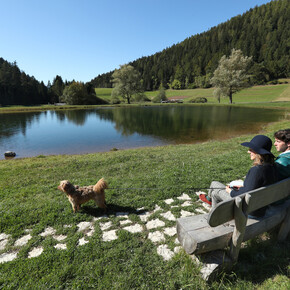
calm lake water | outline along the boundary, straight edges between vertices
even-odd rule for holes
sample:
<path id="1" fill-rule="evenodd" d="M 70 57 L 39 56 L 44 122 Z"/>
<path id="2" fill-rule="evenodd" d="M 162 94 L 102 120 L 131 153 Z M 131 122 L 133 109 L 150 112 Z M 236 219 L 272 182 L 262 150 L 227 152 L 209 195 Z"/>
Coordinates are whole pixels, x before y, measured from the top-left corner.
<path id="1" fill-rule="evenodd" d="M 76 154 L 107 151 L 113 148 L 121 149 L 170 144 L 193 143 L 214 139 L 223 139 L 248 133 L 257 133 L 265 123 L 276 121 L 285 117 L 281 111 L 268 109 L 244 108 L 221 106 L 190 106 L 179 105 L 172 106 L 117 108 L 102 108 L 87 110 L 71 110 L 5 114 L 0 114 L 0 159 L 4 159 L 4 151 L 13 151 L 17 153 L 17 157 L 28 157 L 42 155 L 65 154 Z"/>

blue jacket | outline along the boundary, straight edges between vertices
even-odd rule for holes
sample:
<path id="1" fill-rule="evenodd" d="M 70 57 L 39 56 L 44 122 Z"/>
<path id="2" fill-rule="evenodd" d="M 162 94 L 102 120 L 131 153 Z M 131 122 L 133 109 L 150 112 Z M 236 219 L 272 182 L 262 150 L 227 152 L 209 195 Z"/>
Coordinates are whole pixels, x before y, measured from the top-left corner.
<path id="1" fill-rule="evenodd" d="M 276 158 L 275 162 L 277 165 L 278 170 L 279 174 L 279 180 L 281 180 L 290 177 L 290 151 L 285 151 L 287 152 L 282 153 Z"/>

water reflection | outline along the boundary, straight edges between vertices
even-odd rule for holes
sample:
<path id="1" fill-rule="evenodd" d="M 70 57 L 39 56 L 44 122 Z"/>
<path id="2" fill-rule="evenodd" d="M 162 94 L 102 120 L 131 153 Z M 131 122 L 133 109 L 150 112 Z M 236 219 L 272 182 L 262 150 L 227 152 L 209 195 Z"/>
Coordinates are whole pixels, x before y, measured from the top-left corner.
<path id="1" fill-rule="evenodd" d="M 87 110 L 67 110 L 10 114 L 0 114 L 0 158 L 4 159 L 4 151 L 15 151 L 19 157 L 55 154 L 73 154 L 89 152 L 107 151 L 114 147 L 119 148 L 127 148 L 168 144 L 191 143 L 213 139 L 222 139 L 246 133 L 256 133 L 264 123 L 276 121 L 284 116 L 282 111 L 265 109 L 212 106 L 179 106 L 143 107 L 117 108 L 103 108 Z"/>

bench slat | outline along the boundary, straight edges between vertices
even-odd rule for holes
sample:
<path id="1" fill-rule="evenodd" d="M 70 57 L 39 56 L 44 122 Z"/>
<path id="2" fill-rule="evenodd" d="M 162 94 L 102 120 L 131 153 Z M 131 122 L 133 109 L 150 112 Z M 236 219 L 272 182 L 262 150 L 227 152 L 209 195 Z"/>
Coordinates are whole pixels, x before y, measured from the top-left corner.
<path id="1" fill-rule="evenodd" d="M 243 199 L 246 195 L 250 196 L 250 195 L 255 197 L 253 198 L 257 200 L 261 199 L 261 203 L 257 202 L 251 202 L 247 209 L 247 213 L 251 212 L 257 209 L 265 206 L 274 202 L 282 199 L 290 195 L 289 191 L 290 189 L 290 178 L 289 178 L 274 184 L 267 187 L 264 187 L 251 191 L 238 196 Z M 235 198 L 219 203 L 216 207 L 211 210 L 208 216 L 208 224 L 213 227 L 220 225 L 233 219 L 234 215 Z M 265 197 L 264 196 L 264 192 L 266 192 Z M 261 198 L 261 193 L 263 197 Z M 251 204 L 254 203 L 254 205 Z"/>
<path id="2" fill-rule="evenodd" d="M 290 194 L 290 178 L 289 178 L 282 181 L 264 188 L 259 189 L 251 191 L 247 193 L 245 199 L 247 205 L 247 211 L 246 211 L 248 214 L 260 208 L 268 205 L 285 198 L 289 196 Z M 263 192 L 260 191 L 263 190 Z"/>
<path id="3" fill-rule="evenodd" d="M 230 242 L 234 228 L 234 221 L 212 228 L 205 221 L 196 226 L 195 221 L 200 221 L 200 216 L 193 216 L 177 219 L 177 232 L 180 243 L 188 254 L 199 254 L 215 250 L 222 249 L 228 246 Z M 248 218 L 245 233 L 242 241 L 246 241 L 271 229 L 282 222 L 285 217 L 290 206 L 290 200 L 279 206 L 272 207 L 272 214 L 259 219 L 254 219 Z M 202 216 L 205 220 L 207 215 L 206 214 Z"/>

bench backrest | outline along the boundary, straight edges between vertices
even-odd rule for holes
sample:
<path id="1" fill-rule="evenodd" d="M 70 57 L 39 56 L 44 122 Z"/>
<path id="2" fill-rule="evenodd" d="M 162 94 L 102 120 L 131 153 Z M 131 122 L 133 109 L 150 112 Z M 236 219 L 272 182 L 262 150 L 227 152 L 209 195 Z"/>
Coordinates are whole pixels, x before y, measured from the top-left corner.
<path id="1" fill-rule="evenodd" d="M 208 217 L 208 224 L 213 227 L 220 225 L 234 219 L 235 198 L 240 198 L 245 200 L 247 206 L 246 213 L 248 213 L 282 199 L 290 195 L 290 178 L 286 179 L 271 185 L 250 191 L 230 200 L 219 203 L 216 207 L 211 210 Z"/>

